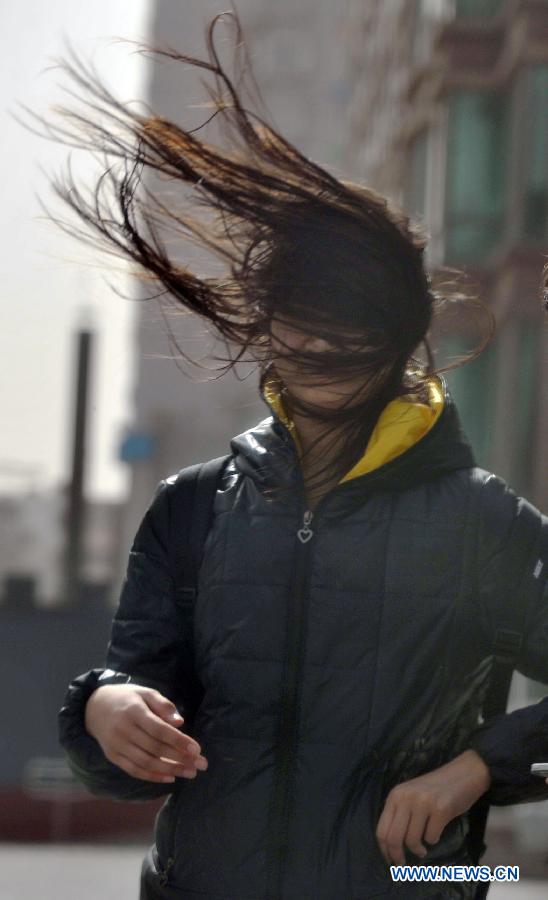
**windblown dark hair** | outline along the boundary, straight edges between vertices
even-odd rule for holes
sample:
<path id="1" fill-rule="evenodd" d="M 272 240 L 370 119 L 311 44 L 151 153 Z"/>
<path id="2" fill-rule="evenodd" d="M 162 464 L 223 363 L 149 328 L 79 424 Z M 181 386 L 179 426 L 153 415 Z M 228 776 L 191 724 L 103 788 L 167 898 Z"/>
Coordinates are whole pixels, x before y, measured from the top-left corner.
<path id="1" fill-rule="evenodd" d="M 301 153 L 263 118 L 242 105 L 243 74 L 246 69 L 262 103 L 249 62 L 237 13 L 216 14 L 206 29 L 207 61 L 168 48 L 140 45 L 141 50 L 205 70 L 214 78 L 215 87 L 205 84 L 214 111 L 200 127 L 188 130 L 156 114 L 141 114 L 114 98 L 90 63 L 88 69 L 71 50 L 72 62 L 63 59 L 61 66 L 87 95 L 92 116 L 64 107 L 56 109 L 65 122 L 53 123 L 31 112 L 45 127 L 48 138 L 105 155 L 108 164 L 88 200 L 75 183 L 69 166 L 65 180 L 52 180 L 54 191 L 83 221 L 84 229 L 51 217 L 64 231 L 101 250 L 133 261 L 142 277 L 162 289 L 153 296 L 166 298 L 210 323 L 227 349 L 221 374 L 246 361 L 258 364 L 261 388 L 276 372 L 269 332 L 273 318 L 296 324 L 310 335 L 327 339 L 331 349 L 321 352 L 283 349 L 303 372 L 336 381 L 359 376 L 367 387 L 365 399 L 330 410 L 301 401 L 284 386 L 284 398 L 290 410 L 313 416 L 327 425 L 319 440 L 344 435 L 343 448 L 335 461 L 315 472 L 314 489 L 344 474 L 359 458 L 386 403 L 402 395 L 428 403 L 428 378 L 455 366 L 436 368 L 428 337 L 434 314 L 443 303 L 465 300 L 475 304 L 490 316 L 490 332 L 477 350 L 461 358 L 459 364 L 478 355 L 494 334 L 495 319 L 481 301 L 457 291 L 437 291 L 424 265 L 427 232 L 393 204 L 368 186 L 337 178 Z M 170 254 L 161 235 L 170 232 L 183 242 L 193 240 L 213 251 L 228 265 L 223 277 L 199 277 Z M 215 24 L 229 16 L 237 27 L 238 88 L 220 63 L 214 39 Z M 167 203 L 161 191 L 153 192 L 142 179 L 143 170 L 159 174 L 163 181 L 192 188 L 194 201 Z M 197 132 L 217 117 L 231 146 L 227 152 L 197 137 Z M 207 218 L 192 216 L 193 207 L 207 210 Z M 426 353 L 426 364 L 414 355 L 422 344 Z"/>

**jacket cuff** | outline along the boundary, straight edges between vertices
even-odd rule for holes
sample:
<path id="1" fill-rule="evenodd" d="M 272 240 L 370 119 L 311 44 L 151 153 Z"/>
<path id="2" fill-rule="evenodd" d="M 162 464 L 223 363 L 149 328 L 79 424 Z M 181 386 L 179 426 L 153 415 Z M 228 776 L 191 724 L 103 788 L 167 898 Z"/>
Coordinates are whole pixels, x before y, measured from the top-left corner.
<path id="1" fill-rule="evenodd" d="M 126 684 L 130 678 L 124 673 L 116 673 L 112 670 L 97 668 L 89 671 L 75 678 L 70 684 L 62 706 L 58 715 L 59 739 L 62 746 L 66 746 L 85 735 L 96 743 L 86 730 L 85 723 L 85 709 L 87 701 L 96 688 L 105 684 L 119 683 Z"/>
<path id="2" fill-rule="evenodd" d="M 87 701 L 95 689 L 106 684 L 128 684 L 131 679 L 129 675 L 109 669 L 92 669 L 76 678 L 70 683 L 63 705 L 58 714 L 58 731 L 59 741 L 65 752 L 69 766 L 74 775 L 92 794 L 120 800 L 143 800 L 152 799 L 172 792 L 177 782 L 171 783 L 151 782 L 132 777 L 106 758 L 99 743 L 90 735 L 85 726 L 85 708 Z"/>
<path id="3" fill-rule="evenodd" d="M 531 727 L 534 719 L 538 719 L 540 710 L 538 704 L 514 712 L 500 714 L 479 726 L 469 737 L 468 748 L 475 750 L 489 768 L 492 781 L 485 797 L 493 804 L 500 805 L 546 799 L 548 795 L 548 786 L 544 779 L 530 774 L 530 767 L 533 762 L 541 762 L 548 759 L 548 732 L 535 721 L 535 727 Z"/>

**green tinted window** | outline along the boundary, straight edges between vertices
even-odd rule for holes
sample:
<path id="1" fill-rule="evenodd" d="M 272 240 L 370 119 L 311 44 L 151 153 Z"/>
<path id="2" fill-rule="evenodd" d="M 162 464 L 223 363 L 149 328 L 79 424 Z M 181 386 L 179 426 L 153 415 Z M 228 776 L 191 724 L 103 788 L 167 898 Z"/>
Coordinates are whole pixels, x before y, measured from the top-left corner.
<path id="1" fill-rule="evenodd" d="M 504 0 L 456 0 L 456 4 L 455 13 L 457 18 L 462 17 L 486 17 L 496 14 L 503 6 Z"/>
<path id="2" fill-rule="evenodd" d="M 505 201 L 506 161 L 506 97 L 489 92 L 463 91 L 452 95 L 449 105 L 446 194 L 446 256 L 448 261 L 463 262 L 481 262 L 499 242 L 502 233 Z"/>
<path id="3" fill-rule="evenodd" d="M 523 221 L 524 234 L 529 238 L 542 240 L 548 238 L 548 66 L 532 66 L 527 73 L 527 113 L 528 128 L 523 149 L 526 161 L 524 172 Z"/>
<path id="4" fill-rule="evenodd" d="M 482 467 L 489 468 L 495 405 L 496 375 L 496 344 L 493 339 L 481 354 L 474 360 L 443 374 L 448 384 L 449 390 L 456 404 L 465 434 L 473 448 L 477 464 Z M 455 337 L 445 339 L 443 347 L 443 358 L 449 363 L 461 355 L 471 351 L 470 341 Z"/>

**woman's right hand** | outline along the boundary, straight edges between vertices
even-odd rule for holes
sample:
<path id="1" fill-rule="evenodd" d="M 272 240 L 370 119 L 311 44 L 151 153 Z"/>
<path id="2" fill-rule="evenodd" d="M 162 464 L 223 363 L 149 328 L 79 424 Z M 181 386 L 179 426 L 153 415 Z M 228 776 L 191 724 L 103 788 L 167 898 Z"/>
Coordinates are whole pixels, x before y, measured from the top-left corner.
<path id="1" fill-rule="evenodd" d="M 195 778 L 198 770 L 206 770 L 208 765 L 199 745 L 192 737 L 178 730 L 185 720 L 179 714 L 174 704 L 156 690 L 142 685 L 101 685 L 90 695 L 85 708 L 85 727 L 89 734 L 97 740 L 106 758 L 133 777 L 153 782 L 173 782 L 176 777 Z"/>

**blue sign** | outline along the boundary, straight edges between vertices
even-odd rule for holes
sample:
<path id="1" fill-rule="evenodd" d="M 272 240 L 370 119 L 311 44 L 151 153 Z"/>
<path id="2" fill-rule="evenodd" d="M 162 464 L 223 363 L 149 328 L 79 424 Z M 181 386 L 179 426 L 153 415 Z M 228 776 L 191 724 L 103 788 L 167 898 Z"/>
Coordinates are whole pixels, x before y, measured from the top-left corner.
<path id="1" fill-rule="evenodd" d="M 155 438 L 151 435 L 144 432 L 135 431 L 128 433 L 120 444 L 119 453 L 119 459 L 124 462 L 133 463 L 150 459 L 154 453 L 156 442 Z"/>

